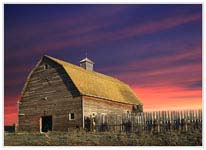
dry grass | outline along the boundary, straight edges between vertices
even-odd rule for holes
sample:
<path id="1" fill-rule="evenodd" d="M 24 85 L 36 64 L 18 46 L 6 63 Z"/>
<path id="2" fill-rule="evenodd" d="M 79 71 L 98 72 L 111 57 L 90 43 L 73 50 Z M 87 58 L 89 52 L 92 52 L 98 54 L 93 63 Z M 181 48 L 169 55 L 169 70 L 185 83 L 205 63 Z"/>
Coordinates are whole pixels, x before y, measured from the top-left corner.
<path id="1" fill-rule="evenodd" d="M 177 145 L 182 146 L 202 146 L 202 135 L 201 130 L 196 130 L 185 133 L 176 132 L 158 133 L 159 134 L 145 133 L 137 134 L 133 133 L 129 134 L 123 133 L 117 133 L 101 132 L 97 133 L 75 132 L 50 132 L 45 134 L 35 133 L 4 133 L 4 146 L 15 146 L 19 145 L 24 146 L 89 146 L 89 145 L 93 146 L 97 145 L 102 146 L 112 146 L 110 145 L 117 146 L 153 146 L 157 145 L 161 146 L 170 146 L 168 145 L 175 146 Z"/>

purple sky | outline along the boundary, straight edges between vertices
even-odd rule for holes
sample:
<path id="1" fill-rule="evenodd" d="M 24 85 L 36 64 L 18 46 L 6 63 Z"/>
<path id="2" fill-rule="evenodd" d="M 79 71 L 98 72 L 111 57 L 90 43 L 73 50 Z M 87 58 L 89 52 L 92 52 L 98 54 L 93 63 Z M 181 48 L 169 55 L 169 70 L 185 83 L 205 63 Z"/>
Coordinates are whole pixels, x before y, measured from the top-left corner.
<path id="1" fill-rule="evenodd" d="M 161 108 L 165 106 L 175 107 L 180 105 L 190 107 L 195 104 L 201 107 L 202 79 L 202 5 L 125 5 L 26 5 L 5 4 L 4 7 L 4 34 L 5 70 L 4 74 L 5 82 L 5 124 L 9 124 L 16 121 L 16 114 L 17 110 L 16 103 L 18 99 L 25 80 L 32 68 L 43 55 L 50 55 L 78 65 L 80 60 L 85 57 L 85 48 L 88 52 L 88 57 L 95 62 L 95 70 L 102 73 L 115 77 L 129 84 L 141 99 L 146 109 Z"/>

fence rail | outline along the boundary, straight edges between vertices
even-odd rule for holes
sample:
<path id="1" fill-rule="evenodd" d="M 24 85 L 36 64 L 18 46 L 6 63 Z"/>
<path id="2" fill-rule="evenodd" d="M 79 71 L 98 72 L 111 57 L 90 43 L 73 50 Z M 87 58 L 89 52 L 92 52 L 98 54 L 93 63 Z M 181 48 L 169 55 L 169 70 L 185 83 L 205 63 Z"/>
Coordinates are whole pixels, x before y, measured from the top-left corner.
<path id="1" fill-rule="evenodd" d="M 153 132 L 157 132 L 172 131 L 176 130 L 188 132 L 186 131 L 190 130 L 201 129 L 202 127 L 202 110 L 182 110 L 178 111 L 163 111 L 149 112 L 135 113 L 115 114 L 97 114 L 93 117 L 85 117 L 85 129 L 88 131 L 107 131 L 128 132 L 140 132 L 144 131 Z"/>

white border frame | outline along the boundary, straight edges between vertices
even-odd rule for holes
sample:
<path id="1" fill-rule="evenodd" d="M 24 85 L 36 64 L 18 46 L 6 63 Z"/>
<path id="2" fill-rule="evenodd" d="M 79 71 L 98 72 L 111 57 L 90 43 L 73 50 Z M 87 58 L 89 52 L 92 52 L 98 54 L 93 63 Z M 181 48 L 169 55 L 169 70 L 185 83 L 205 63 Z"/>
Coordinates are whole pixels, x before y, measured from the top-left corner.
<path id="1" fill-rule="evenodd" d="M 205 49 L 205 42 L 204 44 L 205 38 L 205 19 L 206 14 L 205 8 L 205 4 L 204 0 L 172 0 L 143 0 L 139 1 L 135 0 L 103 0 L 70 0 L 69 3 L 65 0 L 34 0 L 36 1 L 30 0 L 19 1 L 17 0 L 3 0 L 1 3 L 1 8 L 0 12 L 1 20 L 1 24 L 0 33 L 2 33 L 1 39 L 0 41 L 0 45 L 2 45 L 1 57 L 2 63 L 0 66 L 0 70 L 1 72 L 0 76 L 0 80 L 2 84 L 1 89 L 2 93 L 1 94 L 1 99 L 0 103 L 1 107 L 1 112 L 2 114 L 0 118 L 0 124 L 1 122 L 0 131 L 1 131 L 0 138 L 0 144 L 2 149 L 29 149 L 47 149 L 47 147 L 41 147 L 37 146 L 33 147 L 32 146 L 28 147 L 20 146 L 4 146 L 4 114 L 4 4 L 25 4 L 23 3 L 32 4 L 83 4 L 81 3 L 90 4 L 120 4 L 118 3 L 124 4 L 128 4 L 132 3 L 139 4 L 189 4 L 202 4 L 202 8 L 203 12 L 202 19 L 203 23 L 202 30 L 202 62 L 202 80 L 203 78 L 202 85 L 202 99 L 203 121 L 203 131 L 201 132 L 206 133 L 205 118 L 205 91 L 206 93 L 205 86 L 206 85 L 205 78 L 205 70 L 204 70 L 206 62 L 205 62 L 204 58 L 206 58 L 206 55 L 204 51 Z M 206 138 L 205 140 L 205 135 L 203 134 L 202 138 L 203 140 L 203 146 L 189 147 L 188 146 L 184 147 L 177 147 L 179 146 L 173 147 L 169 146 L 165 147 L 166 146 L 158 147 L 151 146 L 149 147 L 139 147 L 137 148 L 146 149 L 160 149 L 164 150 L 165 148 L 170 149 L 203 149 L 205 148 Z M 53 148 L 49 147 L 49 149 L 75 149 L 73 150 L 80 149 L 84 149 L 85 147 L 81 146 L 73 147 L 68 146 L 66 147 L 57 147 L 53 146 Z M 108 149 L 116 149 L 120 150 L 125 148 L 136 149 L 137 147 L 135 146 L 133 147 L 106 147 L 107 150 Z M 99 147 L 86 147 L 87 150 L 88 149 L 94 149 L 99 148 L 97 149 L 101 150 L 105 149 L 105 147 L 97 146 Z"/>

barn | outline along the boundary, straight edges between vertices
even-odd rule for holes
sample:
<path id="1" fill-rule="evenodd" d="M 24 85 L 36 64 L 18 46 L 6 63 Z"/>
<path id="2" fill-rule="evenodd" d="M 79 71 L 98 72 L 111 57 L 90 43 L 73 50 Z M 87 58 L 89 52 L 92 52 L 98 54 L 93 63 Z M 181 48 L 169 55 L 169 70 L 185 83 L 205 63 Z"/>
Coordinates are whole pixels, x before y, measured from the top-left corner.
<path id="1" fill-rule="evenodd" d="M 21 93 L 21 96 L 18 102 L 18 131 L 34 131 L 47 132 L 48 130 L 57 131 L 67 131 L 77 127 L 84 128 L 85 124 L 85 117 L 97 114 L 121 114 L 127 112 L 137 112 L 142 111 L 142 104 L 128 85 L 117 79 L 94 71 L 94 62 L 87 58 L 80 61 L 80 66 L 75 65 L 46 55 L 42 57 L 42 58 L 31 71 L 27 78 Z"/>

